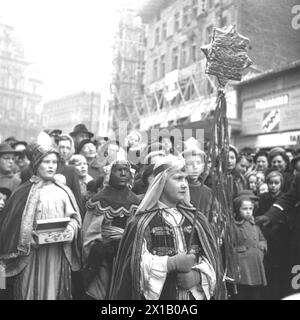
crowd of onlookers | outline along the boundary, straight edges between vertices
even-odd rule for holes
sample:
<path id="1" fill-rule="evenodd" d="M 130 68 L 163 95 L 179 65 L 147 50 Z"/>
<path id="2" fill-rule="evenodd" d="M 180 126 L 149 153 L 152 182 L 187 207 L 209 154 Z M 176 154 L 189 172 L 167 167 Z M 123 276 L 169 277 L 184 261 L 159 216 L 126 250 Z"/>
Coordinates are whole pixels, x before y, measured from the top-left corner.
<path id="1" fill-rule="evenodd" d="M 231 184 L 232 203 L 236 219 L 237 252 L 240 264 L 239 297 L 245 299 L 250 298 L 279 299 L 293 292 L 290 287 L 292 266 L 297 263 L 296 243 L 300 239 L 297 235 L 296 230 L 298 209 L 297 204 L 278 223 L 259 227 L 255 223 L 254 218 L 265 214 L 280 197 L 289 190 L 295 177 L 300 171 L 300 150 L 277 147 L 270 150 L 253 150 L 246 148 L 239 150 L 230 144 L 227 171 Z M 87 129 L 85 125 L 79 123 L 70 134 L 55 130 L 46 130 L 37 139 L 50 139 L 60 155 L 56 178 L 72 189 L 83 220 L 85 215 L 85 204 L 91 197 L 104 188 L 105 171 L 115 160 L 128 158 L 134 173 L 130 188 L 141 200 L 155 176 L 153 170 L 157 159 L 171 154 L 179 155 L 172 137 L 167 135 L 161 137 L 154 143 L 146 144 L 139 133 L 135 131 L 129 134 L 124 145 L 115 140 L 103 139 L 94 139 L 94 134 Z M 212 191 L 212 177 L 203 170 L 209 157 L 196 140 L 182 141 L 184 148 L 180 154 L 185 159 L 191 202 L 197 208 L 213 223 L 213 217 L 218 211 L 218 205 Z M 0 144 L 0 215 L 6 201 L 17 188 L 32 177 L 30 143 L 10 137 Z M 211 169 L 208 162 L 207 170 Z M 232 292 L 231 297 L 236 297 Z"/>

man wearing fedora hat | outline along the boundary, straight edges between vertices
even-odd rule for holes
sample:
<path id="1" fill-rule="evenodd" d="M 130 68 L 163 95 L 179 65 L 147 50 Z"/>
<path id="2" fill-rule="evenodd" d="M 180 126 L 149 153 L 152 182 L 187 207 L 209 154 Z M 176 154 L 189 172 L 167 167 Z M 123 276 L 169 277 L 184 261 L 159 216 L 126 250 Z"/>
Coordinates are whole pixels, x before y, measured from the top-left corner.
<path id="1" fill-rule="evenodd" d="M 0 187 L 6 188 L 12 191 L 12 192 L 18 187 L 21 182 L 21 180 L 15 176 L 13 172 L 15 161 L 15 156 L 20 154 L 21 153 L 11 148 L 11 146 L 5 143 L 1 143 L 3 144 L 0 144 Z"/>
<path id="2" fill-rule="evenodd" d="M 73 138 L 75 146 L 75 151 L 82 140 L 91 139 L 94 135 L 93 133 L 88 131 L 88 130 L 84 124 L 79 124 L 75 126 L 73 130 L 70 134 L 71 137 Z"/>

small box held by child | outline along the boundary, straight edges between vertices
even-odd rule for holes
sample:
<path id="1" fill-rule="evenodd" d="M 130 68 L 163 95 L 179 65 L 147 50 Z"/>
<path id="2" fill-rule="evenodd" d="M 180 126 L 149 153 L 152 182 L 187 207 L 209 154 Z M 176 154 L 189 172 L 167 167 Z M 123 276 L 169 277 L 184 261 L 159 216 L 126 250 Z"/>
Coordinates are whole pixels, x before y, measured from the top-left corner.
<path id="1" fill-rule="evenodd" d="M 72 241 L 74 235 L 72 234 L 71 229 L 67 227 L 70 221 L 70 217 L 65 217 L 63 218 L 50 219 L 38 220 L 36 222 L 36 227 L 34 231 L 33 236 L 35 238 L 35 242 L 40 245 L 42 244 L 46 244 L 62 242 L 68 242 Z"/>

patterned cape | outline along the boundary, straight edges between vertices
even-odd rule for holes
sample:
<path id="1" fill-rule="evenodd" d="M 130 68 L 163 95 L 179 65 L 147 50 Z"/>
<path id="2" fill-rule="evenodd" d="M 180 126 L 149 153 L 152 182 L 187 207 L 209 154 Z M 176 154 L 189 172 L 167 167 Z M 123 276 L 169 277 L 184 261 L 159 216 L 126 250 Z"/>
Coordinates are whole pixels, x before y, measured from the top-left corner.
<path id="1" fill-rule="evenodd" d="M 96 271 L 90 264 L 90 253 L 95 241 L 99 240 L 102 242 L 109 242 L 113 240 L 119 241 L 122 236 L 124 229 L 111 224 L 114 218 L 122 217 L 129 218 L 134 215 L 138 207 L 140 200 L 129 188 L 120 189 L 116 189 L 110 186 L 106 186 L 105 188 L 88 201 L 87 206 L 86 204 L 88 210 L 85 217 L 82 230 L 83 244 L 83 261 L 85 284 L 87 294 L 98 300 L 102 300 L 106 298 L 109 285 L 111 278 L 112 264 L 104 259 Z"/>
<path id="2" fill-rule="evenodd" d="M 37 207 L 39 199 L 39 191 L 43 186 L 43 182 L 34 175 L 30 180 L 20 186 L 12 195 L 7 202 L 6 205 L 0 215 L 0 260 L 6 260 L 7 273 L 14 275 L 18 273 L 18 257 L 26 256 L 30 254 L 31 250 L 31 242 L 32 232 L 34 227 L 35 211 Z M 64 250 L 67 258 L 71 266 L 74 271 L 79 270 L 81 265 L 80 246 L 80 237 L 76 237 L 72 243 L 64 243 Z M 73 194 L 69 188 L 63 184 L 57 181 L 53 181 L 57 187 L 59 187 L 66 192 L 76 213 L 72 218 L 76 219 L 80 229 L 81 225 L 81 219 L 76 201 Z"/>
<path id="3" fill-rule="evenodd" d="M 140 277 L 141 279 L 140 265 L 143 241 L 145 236 L 146 229 L 151 221 L 157 213 L 159 209 L 155 206 L 153 209 L 143 212 L 139 212 L 128 224 L 123 235 L 119 248 L 116 260 L 114 272 L 109 298 L 111 300 L 140 300 L 144 298 L 140 290 Z M 222 281 L 223 274 L 220 253 L 215 236 L 207 220 L 202 213 L 198 213 L 195 228 L 205 253 L 208 260 L 215 270 L 217 278 L 217 284 L 214 296 L 215 299 L 221 299 L 225 298 L 224 284 Z M 195 209 L 179 204 L 177 207 L 181 214 L 192 223 L 195 213 Z"/>

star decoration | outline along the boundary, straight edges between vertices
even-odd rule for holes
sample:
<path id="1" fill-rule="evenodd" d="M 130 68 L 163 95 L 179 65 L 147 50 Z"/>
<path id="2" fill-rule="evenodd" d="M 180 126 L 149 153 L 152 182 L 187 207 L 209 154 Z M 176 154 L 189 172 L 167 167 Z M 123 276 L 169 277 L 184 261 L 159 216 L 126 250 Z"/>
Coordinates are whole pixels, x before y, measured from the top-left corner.
<path id="1" fill-rule="evenodd" d="M 247 54 L 247 48 L 250 42 L 249 39 L 237 33 L 234 26 L 229 27 L 219 28 L 214 28 L 212 39 L 210 44 L 202 46 L 201 49 L 204 53 L 206 55 L 207 61 L 205 73 L 213 75 L 217 77 L 220 85 L 224 87 L 229 80 L 233 80 L 240 81 L 241 79 L 243 70 L 250 66 L 253 63 Z"/>

